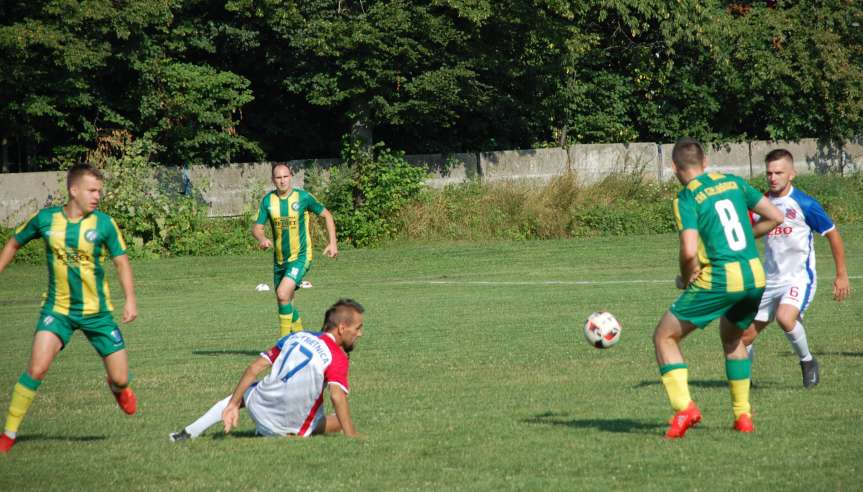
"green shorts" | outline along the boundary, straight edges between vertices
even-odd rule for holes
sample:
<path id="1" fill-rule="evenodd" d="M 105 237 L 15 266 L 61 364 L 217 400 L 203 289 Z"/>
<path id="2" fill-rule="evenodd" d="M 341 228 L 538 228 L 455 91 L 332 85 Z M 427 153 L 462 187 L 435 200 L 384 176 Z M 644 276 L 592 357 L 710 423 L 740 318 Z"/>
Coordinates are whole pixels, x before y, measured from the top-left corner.
<path id="1" fill-rule="evenodd" d="M 299 259 L 282 265 L 274 264 L 274 285 L 277 289 L 282 280 L 287 277 L 293 280 L 296 286 L 300 285 L 306 273 L 310 270 L 311 262 L 304 258 L 299 258 Z"/>
<path id="2" fill-rule="evenodd" d="M 52 311 L 42 310 L 36 325 L 36 332 L 43 331 L 51 332 L 59 337 L 65 349 L 74 331 L 80 329 L 100 356 L 104 358 L 113 353 L 126 348 L 123 337 L 111 313 L 103 313 L 87 316 L 62 315 Z"/>
<path id="3" fill-rule="evenodd" d="M 747 329 L 756 316 L 764 288 L 755 288 L 733 293 L 722 291 L 706 290 L 693 286 L 689 286 L 670 307 L 669 311 L 680 320 L 689 322 L 699 328 L 703 328 L 712 321 L 723 316 L 733 323 L 742 330 Z"/>

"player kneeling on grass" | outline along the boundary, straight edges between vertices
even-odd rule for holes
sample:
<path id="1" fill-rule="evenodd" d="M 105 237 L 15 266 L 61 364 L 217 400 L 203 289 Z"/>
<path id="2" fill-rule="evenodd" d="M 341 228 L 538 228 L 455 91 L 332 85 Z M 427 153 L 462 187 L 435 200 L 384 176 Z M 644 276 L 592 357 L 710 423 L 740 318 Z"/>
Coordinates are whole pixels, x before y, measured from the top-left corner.
<path id="1" fill-rule="evenodd" d="M 326 311 L 322 333 L 299 332 L 283 337 L 270 349 L 249 365 L 232 395 L 218 402 L 197 420 L 180 431 L 169 435 L 174 442 L 198 437 L 207 429 L 222 420 L 226 434 L 237 426 L 240 408 L 245 406 L 256 425 L 256 433 L 266 436 L 308 435 L 342 431 L 346 436 L 353 437 L 357 435 L 353 425 L 347 400 L 349 360 L 347 354 L 353 349 L 358 338 L 362 336 L 364 307 L 351 299 L 341 299 Z M 326 384 L 336 415 L 324 416 L 323 393 Z M 256 382 L 257 375 L 269 367 L 270 371 L 266 377 Z"/>

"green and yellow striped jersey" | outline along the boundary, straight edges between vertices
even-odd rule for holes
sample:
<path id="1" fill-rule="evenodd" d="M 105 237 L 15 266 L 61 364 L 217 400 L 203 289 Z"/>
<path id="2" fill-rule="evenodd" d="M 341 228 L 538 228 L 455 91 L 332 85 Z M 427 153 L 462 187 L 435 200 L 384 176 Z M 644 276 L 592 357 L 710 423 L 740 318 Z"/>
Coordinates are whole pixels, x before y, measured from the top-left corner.
<path id="1" fill-rule="evenodd" d="M 313 256 L 308 210 L 318 215 L 324 212 L 325 208 L 314 196 L 304 190 L 294 189 L 284 198 L 280 198 L 276 190 L 265 195 L 260 204 L 256 223 L 263 225 L 268 219 L 271 225 L 274 245 L 274 262 L 279 265 L 302 258 L 311 261 Z"/>
<path id="2" fill-rule="evenodd" d="M 695 229 L 699 234 L 698 257 L 702 270 L 693 285 L 705 289 L 738 292 L 756 287 L 765 287 L 765 275 L 755 242 L 749 217 L 749 210 L 756 205 L 763 195 L 738 176 L 715 173 L 704 173 L 691 181 L 678 194 L 674 202 L 674 211 L 678 230 Z"/>
<path id="3" fill-rule="evenodd" d="M 115 221 L 107 214 L 97 211 L 76 220 L 69 220 L 62 207 L 50 207 L 41 210 L 16 229 L 15 238 L 21 246 L 40 236 L 45 242 L 49 278 L 47 295 L 42 307 L 64 315 L 88 316 L 112 311 L 109 288 L 103 265 L 106 258 L 126 254 L 126 245 Z"/>

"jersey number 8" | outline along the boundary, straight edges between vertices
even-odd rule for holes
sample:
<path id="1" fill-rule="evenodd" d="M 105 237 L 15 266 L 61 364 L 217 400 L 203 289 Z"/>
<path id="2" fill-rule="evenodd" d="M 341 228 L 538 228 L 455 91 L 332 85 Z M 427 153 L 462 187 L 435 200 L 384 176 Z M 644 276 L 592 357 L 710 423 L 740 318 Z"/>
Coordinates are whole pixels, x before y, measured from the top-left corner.
<path id="1" fill-rule="evenodd" d="M 746 237 L 738 215 L 731 200 L 727 199 L 723 199 L 716 202 L 714 206 L 721 222 L 725 236 L 729 246 L 732 251 L 742 251 L 746 246 Z"/>

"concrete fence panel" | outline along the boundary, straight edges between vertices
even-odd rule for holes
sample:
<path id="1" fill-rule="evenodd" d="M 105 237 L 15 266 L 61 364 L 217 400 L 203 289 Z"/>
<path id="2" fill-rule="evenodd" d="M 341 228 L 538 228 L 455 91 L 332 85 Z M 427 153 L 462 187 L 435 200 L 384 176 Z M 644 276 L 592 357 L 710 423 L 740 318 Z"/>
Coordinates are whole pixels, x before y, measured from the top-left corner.
<path id="1" fill-rule="evenodd" d="M 755 141 L 751 142 L 751 148 L 752 170 L 754 176 L 764 175 L 765 171 L 765 158 L 768 153 L 776 149 L 786 149 L 793 155 L 795 171 L 799 174 L 804 174 L 816 172 L 818 154 L 819 150 L 817 139 L 804 139 L 798 142 L 778 141 Z"/>
<path id="2" fill-rule="evenodd" d="M 579 144 L 571 146 L 568 151 L 570 169 L 576 174 L 580 183 L 586 185 L 593 184 L 614 173 L 636 173 L 651 179 L 658 179 L 659 162 L 656 143 L 631 143 L 629 144 Z"/>
<path id="3" fill-rule="evenodd" d="M 708 167 L 707 171 L 734 174 L 749 180 L 752 176 L 752 170 L 749 143 L 712 144 L 704 144 Z M 672 167 L 672 158 L 673 144 L 662 144 L 660 147 L 661 161 L 660 175 L 663 180 L 675 179 Z"/>
<path id="4" fill-rule="evenodd" d="M 17 226 L 38 210 L 48 205 L 53 201 L 62 201 L 66 199 L 65 178 L 65 172 L 34 172 L 28 173 L 0 174 L 0 223 L 8 227 Z"/>
<path id="5" fill-rule="evenodd" d="M 563 174 L 567 169 L 567 153 L 565 149 L 559 148 L 535 149 L 493 152 L 482 152 L 479 157 L 479 170 L 484 181 L 516 180 L 535 180 L 546 182 L 556 176 Z"/>
<path id="6" fill-rule="evenodd" d="M 414 165 L 428 170 L 429 176 L 425 182 L 428 186 L 435 188 L 441 188 L 451 184 L 457 184 L 477 179 L 479 175 L 479 156 L 474 153 L 457 153 L 455 154 L 422 154 L 405 156 L 405 160 Z"/>

